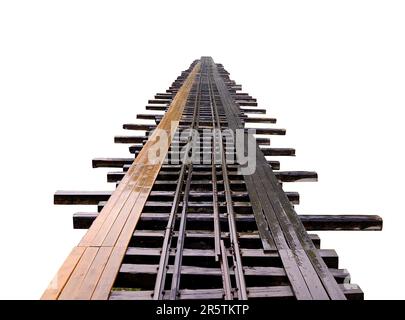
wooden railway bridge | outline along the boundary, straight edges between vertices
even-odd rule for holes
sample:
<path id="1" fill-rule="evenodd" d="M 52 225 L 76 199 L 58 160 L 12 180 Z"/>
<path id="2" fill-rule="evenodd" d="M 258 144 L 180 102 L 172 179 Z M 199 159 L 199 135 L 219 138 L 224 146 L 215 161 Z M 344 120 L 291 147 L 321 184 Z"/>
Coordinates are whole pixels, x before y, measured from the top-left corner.
<path id="1" fill-rule="evenodd" d="M 122 169 L 107 175 L 108 182 L 116 183 L 115 192 L 59 191 L 55 194 L 55 204 L 97 205 L 97 212 L 87 213 L 80 212 L 73 215 L 74 229 L 89 229 L 80 242 L 71 252 L 41 299 L 222 299 L 231 300 L 288 298 L 293 299 L 363 299 L 363 293 L 358 286 L 350 283 L 349 272 L 338 267 L 338 256 L 334 250 L 321 249 L 319 236 L 307 232 L 319 230 L 382 230 L 382 219 L 378 216 L 298 215 L 293 206 L 299 202 L 298 192 L 283 192 L 282 184 L 297 181 L 313 181 L 318 178 L 316 172 L 300 171 L 280 171 L 280 161 L 268 160 L 268 156 L 293 156 L 296 150 L 289 148 L 271 148 L 269 135 L 285 135 L 285 129 L 258 127 L 254 136 L 244 126 L 248 123 L 275 123 L 276 119 L 256 115 L 266 113 L 249 94 L 241 92 L 241 86 L 235 83 L 221 64 L 217 64 L 209 57 L 202 57 L 181 73 L 166 92 L 156 94 L 145 108 L 156 113 L 140 114 L 136 118 L 152 120 L 151 124 L 124 124 L 124 129 L 145 132 L 134 136 L 116 136 L 115 143 L 130 143 L 130 153 L 136 155 L 129 158 L 98 158 L 93 160 L 93 167 L 108 167 Z M 248 165 L 254 165 L 254 173 L 243 170 L 246 153 L 237 153 L 237 132 L 242 132 L 242 146 L 253 151 L 254 157 L 250 157 Z M 153 154 L 157 144 L 161 149 Z"/>

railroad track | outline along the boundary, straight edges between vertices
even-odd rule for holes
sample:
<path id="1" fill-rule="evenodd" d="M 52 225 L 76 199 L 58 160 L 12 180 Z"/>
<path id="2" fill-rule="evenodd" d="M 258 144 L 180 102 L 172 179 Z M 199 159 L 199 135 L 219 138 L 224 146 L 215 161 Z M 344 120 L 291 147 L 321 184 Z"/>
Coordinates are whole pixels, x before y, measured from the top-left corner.
<path id="1" fill-rule="evenodd" d="M 138 119 L 154 121 L 147 124 L 124 124 L 124 129 L 140 131 L 138 135 L 115 137 L 115 143 L 128 143 L 130 151 L 136 158 L 98 158 L 93 160 L 93 167 L 106 167 L 122 169 L 107 174 L 107 181 L 117 184 L 115 192 L 59 191 L 55 194 L 55 204 L 74 204 L 97 205 L 97 212 L 76 212 L 73 217 L 74 228 L 89 229 L 81 241 L 72 251 L 43 295 L 42 299 L 118 299 L 175 300 L 212 299 L 238 300 L 255 299 L 363 299 L 363 293 L 358 286 L 350 283 L 350 276 L 346 269 L 339 269 L 337 253 L 333 250 L 321 249 L 319 236 L 307 232 L 313 230 L 382 230 L 382 219 L 378 216 L 298 215 L 293 207 L 299 203 L 299 193 L 282 191 L 283 183 L 302 181 L 317 181 L 316 171 L 280 171 L 280 162 L 266 157 L 295 156 L 295 150 L 291 148 L 271 148 L 269 135 L 285 135 L 285 129 L 257 127 L 254 135 L 245 127 L 246 123 L 273 124 L 277 119 L 255 116 L 266 113 L 249 94 L 241 92 L 241 86 L 230 79 L 227 71 L 207 56 L 195 61 L 175 80 L 169 89 L 149 100 L 146 109 L 161 113 L 138 114 Z"/>

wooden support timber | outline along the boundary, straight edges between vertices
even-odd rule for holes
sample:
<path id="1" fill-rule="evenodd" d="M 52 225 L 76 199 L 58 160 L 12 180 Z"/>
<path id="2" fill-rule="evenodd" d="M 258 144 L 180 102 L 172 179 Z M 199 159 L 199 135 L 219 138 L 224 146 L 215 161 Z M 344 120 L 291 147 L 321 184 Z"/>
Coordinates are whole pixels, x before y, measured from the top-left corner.
<path id="1" fill-rule="evenodd" d="M 275 124 L 277 119 L 255 115 L 266 113 L 266 109 L 258 108 L 258 101 L 247 93 L 240 92 L 241 86 L 229 78 L 229 72 L 209 57 L 202 57 L 185 70 L 164 93 L 158 93 L 148 101 L 147 110 L 163 111 L 163 113 L 140 114 L 136 117 L 152 123 L 128 123 L 123 125 L 123 129 L 141 131 L 139 135 L 115 136 L 114 142 L 130 144 L 131 158 L 95 158 L 92 162 L 93 168 L 104 167 L 120 169 L 107 174 L 107 181 L 116 183 L 115 191 L 57 191 L 53 203 L 65 205 L 97 205 L 96 212 L 78 212 L 73 215 L 73 226 L 77 229 L 88 229 L 84 237 L 72 251 L 43 295 L 41 299 L 91 299 L 194 300 L 199 299 L 222 300 L 271 299 L 364 299 L 364 294 L 358 286 L 350 283 L 350 274 L 344 269 L 339 269 L 338 256 L 334 250 L 321 249 L 319 236 L 307 232 L 318 230 L 382 230 L 382 218 L 375 215 L 298 215 L 293 207 L 299 203 L 299 193 L 283 191 L 283 183 L 317 181 L 318 173 L 311 171 L 280 171 L 280 162 L 268 157 L 295 156 L 295 148 L 271 148 L 268 135 L 277 136 L 287 134 L 285 129 L 270 127 L 255 127 L 254 135 L 244 124 Z M 252 157 L 245 153 L 254 150 Z"/>

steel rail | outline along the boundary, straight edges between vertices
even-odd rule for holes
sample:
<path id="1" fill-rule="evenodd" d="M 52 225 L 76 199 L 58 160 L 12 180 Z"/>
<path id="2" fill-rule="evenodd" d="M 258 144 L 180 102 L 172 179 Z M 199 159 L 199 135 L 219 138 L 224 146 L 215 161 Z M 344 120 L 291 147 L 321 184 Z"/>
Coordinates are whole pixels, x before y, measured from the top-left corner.
<path id="1" fill-rule="evenodd" d="M 232 250 L 232 256 L 234 261 L 235 273 L 235 278 L 238 289 L 237 292 L 239 300 L 247 300 L 247 293 L 246 284 L 243 271 L 243 267 L 238 240 L 236 227 L 235 216 L 232 203 L 232 199 L 227 169 L 226 155 L 223 147 L 222 134 L 219 137 L 219 146 L 222 158 L 221 167 L 222 165 L 222 173 L 227 207 L 228 219 L 230 235 L 230 239 Z M 215 117 L 217 124 L 218 129 L 221 130 L 221 128 L 216 101 L 215 101 L 213 92 L 214 92 L 212 83 L 211 76 L 209 76 L 208 81 L 209 85 L 209 89 L 212 93 L 211 97 L 215 112 Z"/>
<path id="2" fill-rule="evenodd" d="M 170 255 L 171 242 L 175 224 L 176 216 L 179 206 L 184 182 L 184 178 L 187 167 L 187 160 L 192 144 L 190 143 L 192 140 L 192 130 L 188 136 L 186 149 L 183 158 L 177 185 L 176 188 L 174 198 L 165 232 L 162 249 L 162 252 L 159 263 L 159 267 L 156 279 L 153 295 L 153 300 L 161 300 L 164 296 L 164 289 L 168 267 L 168 263 Z M 201 71 L 200 76 L 196 86 L 196 94 L 194 102 L 194 110 L 196 111 L 200 102 L 201 90 Z M 196 116 L 194 113 L 192 127 L 194 126 L 194 121 Z"/>
<path id="3" fill-rule="evenodd" d="M 187 180 L 183 197 L 183 203 L 178 234 L 175 258 L 173 269 L 172 279 L 170 293 L 170 300 L 177 300 L 179 293 L 180 281 L 184 242 L 185 238 L 188 203 L 192 177 L 193 167 L 194 145 L 198 137 L 194 137 L 194 129 L 198 129 L 199 125 L 199 116 L 202 92 L 201 87 L 205 66 L 202 62 L 200 72 L 200 79 L 199 92 L 197 93 L 196 102 L 193 112 L 193 116 L 192 123 L 190 127 L 191 130 L 189 138 L 190 140 L 188 146 L 190 146 L 184 156 L 183 165 L 187 164 Z M 190 156 L 190 150 L 192 154 Z"/>
<path id="4" fill-rule="evenodd" d="M 222 277 L 224 292 L 224 298 L 227 300 L 232 300 L 233 298 L 231 287 L 231 283 L 228 260 L 227 253 L 224 242 L 221 238 L 221 233 L 219 213 L 217 185 L 217 178 L 216 165 L 217 161 L 216 156 L 217 151 L 216 151 L 218 143 L 217 142 L 217 135 L 221 135 L 220 129 L 217 128 L 216 123 L 215 111 L 213 101 L 214 97 L 212 94 L 212 90 L 209 90 L 212 125 L 212 157 L 211 155 L 212 163 L 212 180 L 213 202 L 214 226 L 214 234 L 215 258 L 217 262 L 220 258 L 220 262 L 222 273 Z"/>
<path id="5" fill-rule="evenodd" d="M 212 116 L 212 153 L 211 157 L 212 167 L 212 182 L 213 204 L 214 226 L 214 236 L 215 258 L 217 262 L 220 258 L 221 252 L 221 243 L 220 245 L 221 238 L 220 233 L 221 235 L 219 216 L 218 196 L 217 179 L 216 163 L 217 163 L 216 155 L 217 143 L 217 129 L 215 123 L 214 113 L 215 113 L 213 105 L 210 100 L 210 104 Z"/>
<path id="6" fill-rule="evenodd" d="M 229 267 L 226 248 L 223 240 L 220 240 L 221 260 L 222 258 L 221 265 L 221 270 L 223 275 L 222 277 L 223 281 L 224 295 L 225 300 L 233 300 L 232 290 L 231 285 L 231 281 L 229 271 Z"/>

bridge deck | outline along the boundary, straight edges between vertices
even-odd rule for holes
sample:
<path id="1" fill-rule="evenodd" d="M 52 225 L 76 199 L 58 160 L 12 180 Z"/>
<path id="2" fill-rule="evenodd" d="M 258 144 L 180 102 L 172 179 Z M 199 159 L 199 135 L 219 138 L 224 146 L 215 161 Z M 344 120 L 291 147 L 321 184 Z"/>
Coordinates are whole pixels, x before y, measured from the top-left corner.
<path id="1" fill-rule="evenodd" d="M 277 171 L 280 167 L 280 161 L 268 160 L 268 156 L 295 156 L 295 150 L 290 148 L 268 148 L 270 135 L 285 135 L 285 129 L 266 127 L 257 128 L 256 136 L 247 131 L 246 123 L 275 123 L 276 119 L 248 115 L 266 111 L 257 108 L 257 100 L 240 91 L 242 87 L 230 79 L 228 71 L 208 57 L 204 57 L 190 65 L 165 93 L 155 95 L 147 109 L 165 112 L 163 114 L 141 115 L 137 118 L 152 120 L 155 124 L 125 124 L 124 129 L 143 131 L 143 135 L 115 138 L 116 143 L 136 143 L 129 148 L 136 158 L 106 158 L 93 160 L 93 167 L 108 167 L 123 168 L 122 172 L 108 173 L 108 181 L 118 183 L 115 192 L 56 192 L 55 204 L 97 204 L 100 212 L 74 214 L 74 223 L 77 228 L 89 228 L 82 240 L 72 251 L 43 295 L 43 299 L 238 299 L 264 298 L 335 299 L 340 300 L 362 298 L 363 294 L 356 285 L 349 284 L 350 277 L 346 270 L 338 268 L 338 259 L 334 250 L 321 250 L 318 236 L 309 234 L 306 230 L 382 230 L 382 219 L 376 216 L 298 216 L 293 205 L 298 203 L 298 193 L 284 192 L 282 183 L 317 180 L 317 173 L 305 171 Z M 246 154 L 238 152 L 240 136 L 244 150 L 252 151 L 253 155 L 244 164 Z M 163 136 L 167 143 L 156 153 L 157 142 L 162 142 Z"/>

